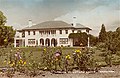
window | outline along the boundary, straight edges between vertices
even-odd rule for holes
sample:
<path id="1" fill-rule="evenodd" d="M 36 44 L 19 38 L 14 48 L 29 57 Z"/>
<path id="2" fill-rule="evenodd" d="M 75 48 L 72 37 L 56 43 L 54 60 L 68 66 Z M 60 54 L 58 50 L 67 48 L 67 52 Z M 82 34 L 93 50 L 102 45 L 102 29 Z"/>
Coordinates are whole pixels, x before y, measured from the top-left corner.
<path id="1" fill-rule="evenodd" d="M 81 33 L 81 30 L 78 30 L 77 33 Z"/>
<path id="2" fill-rule="evenodd" d="M 47 34 L 47 31 L 44 31 L 45 34 Z"/>
<path id="3" fill-rule="evenodd" d="M 30 31 L 28 31 L 28 35 L 30 35 Z"/>
<path id="4" fill-rule="evenodd" d="M 28 44 L 35 44 L 35 39 L 28 39 Z"/>
<path id="5" fill-rule="evenodd" d="M 86 32 L 89 33 L 89 29 L 86 29 Z"/>
<path id="6" fill-rule="evenodd" d="M 60 44 L 68 44 L 68 38 L 60 38 Z"/>
<path id="7" fill-rule="evenodd" d="M 46 32 L 45 30 L 45 34 L 48 34 L 46 35 L 50 34 L 50 32 L 48 29 Z"/>
<path id="8" fill-rule="evenodd" d="M 54 30 L 54 34 L 56 34 L 56 30 Z"/>
<path id="9" fill-rule="evenodd" d="M 33 35 L 35 35 L 35 31 L 33 31 Z"/>
<path id="10" fill-rule="evenodd" d="M 39 34 L 42 34 L 42 31 L 39 31 Z"/>
<path id="11" fill-rule="evenodd" d="M 41 35 L 45 32 L 43 31 L 39 31 L 39 35 L 40 33 Z"/>
<path id="12" fill-rule="evenodd" d="M 51 34 L 54 34 L 53 30 L 51 30 Z"/>
<path id="13" fill-rule="evenodd" d="M 25 37 L 25 31 L 22 32 L 22 37 Z"/>
<path id="14" fill-rule="evenodd" d="M 74 33 L 74 30 L 72 30 L 72 33 Z"/>
<path id="15" fill-rule="evenodd" d="M 48 34 L 50 34 L 50 31 L 48 31 Z"/>
<path id="16" fill-rule="evenodd" d="M 60 30 L 60 34 L 62 34 L 62 30 Z"/>
<path id="17" fill-rule="evenodd" d="M 68 34 L 68 30 L 65 30 L 66 34 Z"/>
<path id="18" fill-rule="evenodd" d="M 56 34 L 56 30 L 51 30 L 51 34 Z"/>

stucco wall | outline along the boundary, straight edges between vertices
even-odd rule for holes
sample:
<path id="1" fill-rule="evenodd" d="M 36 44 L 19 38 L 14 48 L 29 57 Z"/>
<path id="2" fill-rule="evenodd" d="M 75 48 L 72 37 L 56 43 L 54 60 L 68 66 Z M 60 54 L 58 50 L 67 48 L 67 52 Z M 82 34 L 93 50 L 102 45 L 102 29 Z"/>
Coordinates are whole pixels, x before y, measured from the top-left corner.
<path id="1" fill-rule="evenodd" d="M 35 31 L 35 35 L 33 35 L 33 31 L 31 29 L 30 34 L 31 35 L 28 35 L 28 31 L 25 31 L 25 39 L 24 37 L 25 41 L 25 46 L 39 46 L 40 44 L 40 40 L 41 38 L 44 39 L 44 47 L 45 45 L 45 41 L 47 38 L 50 39 L 50 46 L 52 46 L 51 43 L 51 39 L 53 38 L 57 40 L 57 46 L 62 46 L 60 45 L 66 46 L 71 45 L 69 46 L 73 46 L 73 41 L 74 40 L 70 39 L 68 37 L 71 32 L 72 34 L 72 29 L 67 29 L 68 30 L 68 34 L 67 35 L 65 31 L 66 29 L 62 29 L 62 33 L 61 35 L 59 30 L 56 30 L 56 34 L 50 34 L 52 33 L 48 34 L 42 34 L 42 36 L 39 32 L 39 30 L 37 30 Z M 68 39 L 68 44 L 62 44 L 58 43 L 61 41 L 59 39 L 61 38 L 68 38 Z M 28 39 L 35 39 L 35 44 L 31 45 L 28 44 Z M 84 29 L 82 29 L 81 32 L 86 32 L 86 30 Z M 73 31 L 75 32 L 73 33 L 77 33 L 78 29 Z M 36 39 L 38 41 L 38 45 L 36 45 Z M 22 37 L 22 35 L 20 32 L 19 36 Z"/>

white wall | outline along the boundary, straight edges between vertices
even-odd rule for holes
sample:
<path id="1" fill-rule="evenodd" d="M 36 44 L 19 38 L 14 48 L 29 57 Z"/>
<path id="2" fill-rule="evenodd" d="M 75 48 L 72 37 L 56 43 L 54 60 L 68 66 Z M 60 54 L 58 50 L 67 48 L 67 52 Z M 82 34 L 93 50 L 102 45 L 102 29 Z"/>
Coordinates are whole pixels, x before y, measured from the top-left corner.
<path id="1" fill-rule="evenodd" d="M 39 32 L 39 30 L 36 30 L 35 33 L 37 34 L 33 35 L 33 31 L 30 31 L 30 35 L 28 35 L 28 31 L 25 31 L 25 46 L 37 46 L 35 45 L 28 45 L 28 39 L 35 39 L 35 44 L 37 39 L 38 41 L 38 45 L 40 45 L 40 39 L 43 38 L 44 40 L 44 45 L 45 43 L 45 39 L 48 38 L 50 39 L 50 47 L 51 45 L 51 39 L 53 38 L 57 39 L 57 46 L 62 46 L 60 45 L 66 46 L 71 45 L 69 46 L 73 46 L 73 40 L 71 39 L 69 39 L 68 37 L 71 32 L 72 34 L 72 30 L 74 29 L 68 29 L 68 34 L 66 34 L 65 30 L 67 29 L 62 29 L 62 34 L 60 34 L 59 30 L 56 30 L 56 34 L 51 34 L 51 33 L 47 35 L 48 34 L 42 34 L 42 36 Z M 60 44 L 59 42 L 59 38 L 68 38 L 68 41 L 68 44 Z M 74 30 L 74 33 L 77 33 L 78 30 Z M 81 30 L 82 32 L 86 32 L 86 30 Z M 22 33 L 18 34 L 22 37 Z"/>

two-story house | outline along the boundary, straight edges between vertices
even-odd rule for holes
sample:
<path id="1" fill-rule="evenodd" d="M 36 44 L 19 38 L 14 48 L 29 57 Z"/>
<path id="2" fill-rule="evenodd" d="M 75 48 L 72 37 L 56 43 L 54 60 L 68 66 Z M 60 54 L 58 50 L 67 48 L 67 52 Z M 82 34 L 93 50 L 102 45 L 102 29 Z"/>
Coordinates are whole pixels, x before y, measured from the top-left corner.
<path id="1" fill-rule="evenodd" d="M 74 46 L 76 41 L 72 39 L 68 39 L 70 38 L 68 37 L 70 33 L 77 33 L 79 31 L 83 32 L 87 32 L 88 33 L 91 29 L 85 26 L 78 23 L 75 23 L 69 24 L 65 22 L 61 21 L 46 21 L 36 25 L 32 25 L 32 21 L 29 21 L 29 27 L 24 28 L 21 30 L 17 30 L 14 40 L 14 47 L 19 47 L 34 46 L 71 46 L 72 48 L 73 44 Z"/>

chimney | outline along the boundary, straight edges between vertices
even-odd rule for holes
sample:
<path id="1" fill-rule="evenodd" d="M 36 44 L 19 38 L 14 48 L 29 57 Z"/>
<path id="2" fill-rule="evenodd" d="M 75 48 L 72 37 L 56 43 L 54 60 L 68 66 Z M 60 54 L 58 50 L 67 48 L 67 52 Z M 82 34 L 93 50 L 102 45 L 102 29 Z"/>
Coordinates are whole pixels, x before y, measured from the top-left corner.
<path id="1" fill-rule="evenodd" d="M 28 25 L 30 28 L 32 25 L 32 20 L 29 20 Z"/>
<path id="2" fill-rule="evenodd" d="M 76 25 L 76 17 L 73 17 L 73 27 L 77 26 Z"/>

